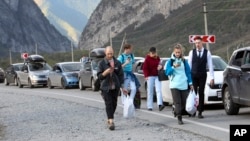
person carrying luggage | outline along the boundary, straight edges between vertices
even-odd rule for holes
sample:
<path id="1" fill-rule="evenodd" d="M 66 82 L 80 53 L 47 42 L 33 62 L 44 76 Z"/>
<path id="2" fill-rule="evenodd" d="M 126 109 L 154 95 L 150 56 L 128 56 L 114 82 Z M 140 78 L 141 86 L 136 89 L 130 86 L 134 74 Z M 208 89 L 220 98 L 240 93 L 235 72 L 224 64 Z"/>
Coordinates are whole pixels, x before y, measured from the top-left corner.
<path id="1" fill-rule="evenodd" d="M 190 68 L 188 62 L 184 58 L 181 44 L 178 44 L 174 46 L 173 52 L 171 56 L 171 58 L 167 63 L 167 65 L 165 71 L 166 75 L 170 76 L 169 77 L 169 87 L 171 91 L 173 99 L 173 103 L 175 108 L 174 111 L 177 117 L 179 126 L 180 125 L 183 124 L 182 117 L 182 112 L 185 108 L 186 103 L 186 99 L 189 93 L 188 85 L 192 91 L 193 89 L 192 81 L 191 77 L 191 73 Z"/>

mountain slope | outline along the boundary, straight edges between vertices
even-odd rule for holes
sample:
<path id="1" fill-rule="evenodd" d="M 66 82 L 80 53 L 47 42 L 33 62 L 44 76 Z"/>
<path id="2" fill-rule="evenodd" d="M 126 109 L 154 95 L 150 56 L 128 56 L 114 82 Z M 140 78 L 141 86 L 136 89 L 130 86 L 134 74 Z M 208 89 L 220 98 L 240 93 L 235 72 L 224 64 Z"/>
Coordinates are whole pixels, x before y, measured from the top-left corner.
<path id="1" fill-rule="evenodd" d="M 44 14 L 49 20 L 61 33 L 69 38 L 69 39 L 75 41 L 73 42 L 78 42 L 79 37 L 81 32 L 85 26 L 91 14 L 96 7 L 96 5 L 101 1 L 99 0 L 48 0 L 34 0 L 41 9 L 42 10 Z"/>
<path id="2" fill-rule="evenodd" d="M 118 51 L 120 47 L 122 39 L 126 31 L 127 41 L 135 46 L 134 52 L 135 51 L 137 55 L 145 55 L 150 46 L 155 46 L 159 49 L 159 54 L 164 57 L 169 56 L 172 51 L 172 47 L 177 43 L 183 44 L 185 48 L 185 54 L 188 54 L 188 51 L 193 48 L 193 44 L 190 44 L 188 39 L 189 35 L 205 35 L 203 7 L 203 1 L 197 0 L 193 0 L 182 5 L 177 9 L 171 8 L 166 19 L 166 13 L 160 13 L 161 8 L 158 9 L 158 14 L 147 15 L 149 19 L 138 26 L 133 22 L 134 18 L 124 13 L 119 12 L 115 12 L 120 18 L 113 20 L 110 18 L 105 19 L 105 21 L 110 21 L 109 25 L 117 26 L 122 19 L 130 19 L 130 23 L 126 21 L 123 21 L 124 27 L 116 33 L 113 39 L 113 46 Z M 210 49 L 213 54 L 219 55 L 226 59 L 230 56 L 233 50 L 239 47 L 250 45 L 249 39 L 250 35 L 249 33 L 250 13 L 249 14 L 250 1 L 243 0 L 237 1 L 239 0 L 223 1 L 211 0 L 207 2 L 208 34 L 216 36 L 216 44 L 210 44 Z M 99 44 L 105 45 L 109 44 L 108 36 L 109 26 L 105 25 L 100 26 L 98 30 L 102 29 L 102 32 L 96 30 L 90 25 L 99 23 L 94 20 L 104 16 L 106 12 L 102 13 L 100 4 L 90 19 L 89 24 L 83 32 L 82 35 L 80 47 L 95 47 Z M 107 3 L 105 9 L 112 9 L 108 7 L 111 7 L 119 4 L 113 3 L 112 6 Z M 87 39 L 88 40 L 95 42 L 92 46 L 92 43 L 86 44 Z M 129 13 L 138 13 L 132 9 L 131 9 Z M 93 39 L 99 37 L 101 39 L 92 41 Z M 129 7 L 129 5 L 123 5 L 123 7 Z M 146 4 L 151 2 L 145 0 Z M 160 0 L 156 0 L 155 3 L 160 2 Z M 99 3 L 103 5 L 103 2 Z M 144 6 L 142 9 L 146 9 Z M 102 36 L 106 37 L 101 38 Z"/>
<path id="3" fill-rule="evenodd" d="M 12 1 L 6 0 L 2 0 L 0 3 L 0 19 L 1 23 L 0 30 L 0 40 L 1 56 L 8 54 L 4 51 L 9 50 L 13 52 L 23 52 L 34 53 L 36 44 L 37 44 L 37 48 L 38 52 L 66 51 L 70 50 L 70 41 L 65 37 L 60 34 L 48 21 L 41 12 L 40 10 L 34 2 L 29 0 L 18 0 Z"/>
<path id="4" fill-rule="evenodd" d="M 160 0 L 156 0 L 152 1 L 148 0 L 118 0 L 120 1 L 112 0 L 102 0 L 101 2 L 93 13 L 81 36 L 79 44 L 79 48 L 94 48 L 102 46 L 109 41 L 109 35 L 111 30 L 112 37 L 121 32 L 129 25 L 133 25 L 133 29 L 135 30 L 140 27 L 142 23 L 150 20 L 154 15 L 159 14 L 163 15 L 164 18 L 167 18 L 172 10 L 176 9 L 190 2 L 192 0 L 165 0 L 167 1 Z"/>

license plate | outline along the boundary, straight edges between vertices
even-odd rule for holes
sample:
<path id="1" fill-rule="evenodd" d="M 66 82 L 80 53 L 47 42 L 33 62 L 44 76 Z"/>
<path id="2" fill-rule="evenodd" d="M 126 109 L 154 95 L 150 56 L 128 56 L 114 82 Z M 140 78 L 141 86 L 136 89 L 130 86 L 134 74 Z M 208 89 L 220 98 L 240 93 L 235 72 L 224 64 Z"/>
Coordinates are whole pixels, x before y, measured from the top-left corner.
<path id="1" fill-rule="evenodd" d="M 222 94 L 221 91 L 217 91 L 217 96 L 218 98 L 222 98 Z"/>

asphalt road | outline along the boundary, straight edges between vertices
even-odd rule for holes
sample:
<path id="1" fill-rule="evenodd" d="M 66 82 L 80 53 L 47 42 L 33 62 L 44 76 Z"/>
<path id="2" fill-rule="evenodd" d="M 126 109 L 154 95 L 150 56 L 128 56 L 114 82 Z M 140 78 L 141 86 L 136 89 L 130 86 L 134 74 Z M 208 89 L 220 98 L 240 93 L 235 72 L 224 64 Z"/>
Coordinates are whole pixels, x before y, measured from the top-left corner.
<path id="1" fill-rule="evenodd" d="M 173 117 L 171 106 L 166 107 L 163 111 L 159 112 L 157 108 L 152 111 L 147 111 L 146 106 L 146 101 L 142 99 L 142 104 L 141 109 L 136 111 L 136 123 L 140 123 L 145 126 L 145 134 L 139 135 L 140 136 L 147 135 L 147 131 L 150 133 L 147 128 L 148 125 L 154 125 L 156 134 L 164 132 L 163 129 L 168 129 L 165 133 L 173 133 L 169 130 L 175 130 L 174 134 L 168 134 L 174 138 L 178 137 L 180 132 L 184 137 L 176 139 L 178 140 L 188 140 L 188 134 L 191 140 L 211 140 L 229 141 L 229 126 L 232 124 L 250 124 L 250 108 L 241 108 L 239 115 L 230 116 L 226 115 L 224 110 L 221 105 L 206 106 L 204 114 L 205 119 L 201 119 L 185 116 L 183 117 L 184 125 L 177 125 L 177 119 Z M 100 123 L 96 121 L 94 125 L 102 129 L 105 119 L 104 104 L 99 92 L 92 92 L 91 89 L 82 91 L 78 89 L 68 89 L 66 90 L 58 88 L 53 89 L 43 88 L 35 88 L 31 89 L 26 87 L 20 88 L 13 86 L 4 86 L 4 84 L 0 84 L 0 92 L 1 96 L 0 105 L 0 126 L 0 139 L 5 140 L 7 136 L 17 136 L 14 139 L 18 140 L 18 135 L 12 134 L 5 130 L 9 129 L 7 125 L 13 125 L 9 123 L 19 123 L 18 119 L 13 119 L 14 121 L 5 116 L 13 111 L 5 111 L 8 104 L 2 97 L 6 98 L 10 96 L 10 100 L 16 96 L 19 106 L 17 111 L 27 107 L 27 102 L 32 108 L 32 104 L 38 104 L 33 109 L 40 111 L 39 115 L 32 117 L 32 119 L 25 117 L 28 119 L 22 119 L 23 121 L 32 120 L 28 122 L 31 122 L 37 118 L 42 117 L 44 105 L 43 100 L 47 100 L 45 105 L 53 111 L 62 110 L 60 107 L 66 107 L 65 101 L 76 104 L 74 106 L 84 105 L 90 108 L 86 109 L 88 110 L 95 107 L 96 113 L 101 113 L 102 122 Z M 116 113 L 115 120 L 118 124 L 126 123 L 122 116 L 122 106 L 120 100 Z M 140 133 L 144 126 L 142 126 L 139 132 L 135 130 L 135 134 L 125 140 L 133 140 L 138 136 L 137 132 Z M 78 112 L 76 107 L 63 111 L 58 115 L 67 115 L 67 112 L 72 112 L 72 109 Z M 61 122 L 55 121 L 58 123 L 54 126 L 67 126 L 65 120 L 60 118 Z M 86 126 L 80 128 L 73 132 L 74 136 L 80 137 L 80 133 L 76 132 Z M 50 140 L 63 140 L 56 136 L 57 139 L 53 138 L 52 134 Z M 39 140 L 39 138 L 31 137 L 29 140 Z M 23 130 L 17 126 L 16 128 L 10 128 L 10 129 Z M 28 100 L 34 100 L 35 103 L 29 103 Z M 128 130 L 135 126 L 127 126 Z M 29 111 L 24 111 L 19 114 L 26 112 L 25 113 L 29 114 Z M 45 120 L 42 124 L 46 125 L 48 124 Z M 17 94 L 22 96 L 22 98 L 18 98 Z M 90 117 L 86 120 L 92 121 Z M 53 131 L 42 131 L 48 133 Z M 33 131 L 37 127 L 32 127 Z M 59 107 L 56 103 L 60 102 Z M 160 140 L 169 140 L 165 138 Z M 53 113 L 45 113 L 47 115 Z M 67 121 L 71 123 L 75 121 Z M 115 135 L 113 135 L 113 139 L 115 139 Z M 40 132 L 43 129 L 39 128 Z M 67 140 L 64 136 L 61 137 Z M 100 139 L 105 141 L 105 138 Z M 94 139 L 98 138 L 92 138 L 88 140 Z M 75 115 L 77 118 L 77 112 Z M 89 126 L 85 123 L 87 127 Z"/>

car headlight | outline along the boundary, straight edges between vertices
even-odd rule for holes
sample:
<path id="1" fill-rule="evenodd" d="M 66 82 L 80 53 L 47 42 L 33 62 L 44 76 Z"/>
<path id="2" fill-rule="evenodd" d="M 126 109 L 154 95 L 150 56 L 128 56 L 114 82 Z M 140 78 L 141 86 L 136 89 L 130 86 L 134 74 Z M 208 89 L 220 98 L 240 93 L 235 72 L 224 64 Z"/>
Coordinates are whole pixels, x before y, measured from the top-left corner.
<path id="1" fill-rule="evenodd" d="M 30 75 L 31 79 L 38 79 L 40 77 L 37 75 L 32 74 Z"/>

